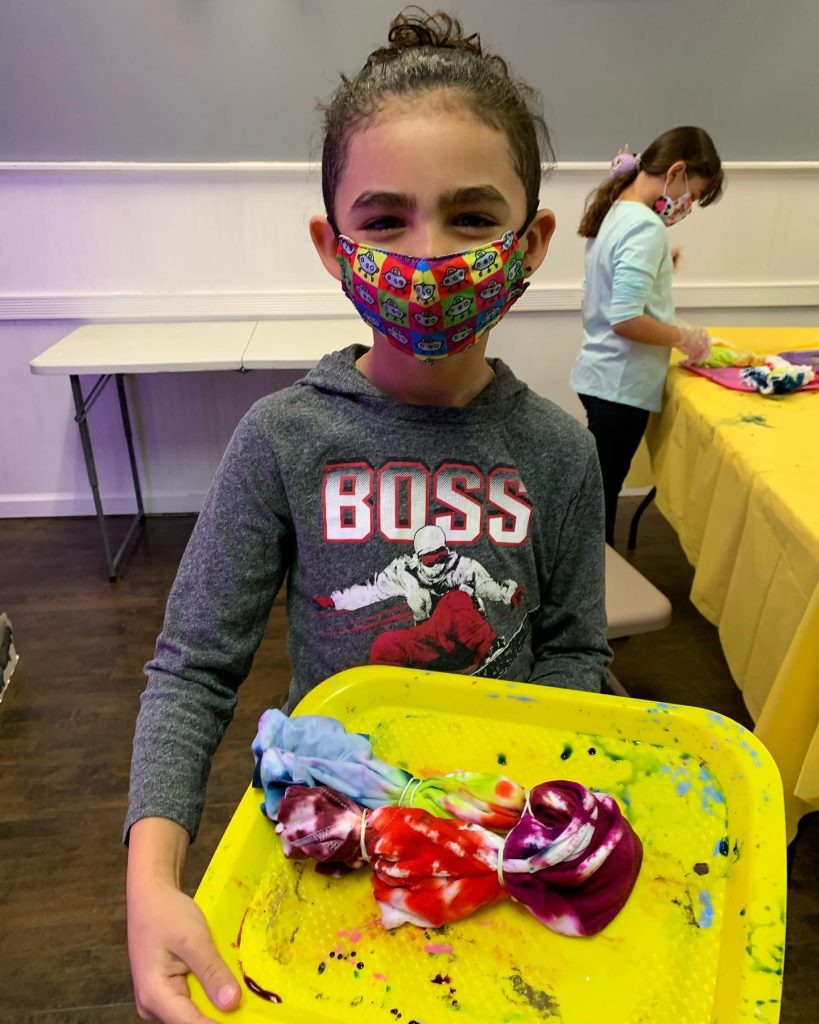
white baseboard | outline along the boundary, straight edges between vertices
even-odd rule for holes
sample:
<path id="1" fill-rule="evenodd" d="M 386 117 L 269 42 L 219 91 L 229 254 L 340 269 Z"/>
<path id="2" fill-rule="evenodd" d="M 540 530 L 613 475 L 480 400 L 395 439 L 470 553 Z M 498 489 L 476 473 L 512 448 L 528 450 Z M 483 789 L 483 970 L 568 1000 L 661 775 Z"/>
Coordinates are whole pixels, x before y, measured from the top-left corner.
<path id="1" fill-rule="evenodd" d="M 90 490 L 83 494 L 72 493 L 14 494 L 0 495 L 0 519 L 25 518 L 94 516 L 95 510 Z M 183 514 L 198 513 L 205 498 L 205 492 L 197 493 L 168 493 L 154 494 L 145 498 L 146 514 Z M 106 515 L 135 515 L 136 509 L 133 495 L 113 494 L 102 496 L 103 509 Z"/>

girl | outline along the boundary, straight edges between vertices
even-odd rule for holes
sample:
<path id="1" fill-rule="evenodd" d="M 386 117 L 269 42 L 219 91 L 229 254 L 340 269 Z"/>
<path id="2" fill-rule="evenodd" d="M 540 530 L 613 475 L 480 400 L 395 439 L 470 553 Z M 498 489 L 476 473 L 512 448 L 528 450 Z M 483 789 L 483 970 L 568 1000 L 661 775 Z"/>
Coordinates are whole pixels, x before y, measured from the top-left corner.
<path id="1" fill-rule="evenodd" d="M 603 475 L 606 541 L 613 546 L 617 499 L 644 431 L 651 411 L 659 411 L 671 348 L 677 347 L 695 361 L 708 355 L 711 340 L 703 329 L 676 325 L 671 285 L 672 259 L 666 230 L 690 213 L 694 201 L 705 207 L 719 199 L 724 185 L 720 159 L 707 132 L 697 127 L 679 127 L 663 133 L 641 154 L 619 153 L 612 164 L 611 176 L 590 195 L 578 232 L 587 239 L 583 313 L 584 341 L 572 372 L 570 381 L 586 409 L 589 428 L 594 436 Z"/>
<path id="2" fill-rule="evenodd" d="M 180 868 L 199 821 L 210 764 L 262 635 L 273 599 L 286 576 L 292 677 L 288 708 L 319 681 L 344 668 L 369 662 L 428 667 L 600 691 L 608 660 L 603 582 L 603 505 L 599 469 L 591 437 L 572 418 L 527 389 L 502 362 L 484 357 L 489 330 L 507 311 L 545 257 L 555 221 L 551 211 L 538 209 L 541 161 L 532 92 L 510 77 L 501 58 L 482 54 L 478 36 L 464 37 L 457 21 L 416 12 L 394 20 L 386 47 L 373 53 L 357 76 L 342 83 L 327 109 L 322 169 L 326 216 L 313 217 L 309 229 L 321 261 L 373 328 L 372 348 L 353 346 L 325 358 L 304 380 L 257 403 L 237 428 L 204 505 L 172 590 L 137 723 L 127 821 L 129 946 L 138 1009 L 172 1024 L 204 1021 L 188 1000 L 185 973 L 194 970 L 215 1005 L 228 1010 L 240 1001 L 240 987 L 218 956 L 197 906 L 179 889 Z"/>

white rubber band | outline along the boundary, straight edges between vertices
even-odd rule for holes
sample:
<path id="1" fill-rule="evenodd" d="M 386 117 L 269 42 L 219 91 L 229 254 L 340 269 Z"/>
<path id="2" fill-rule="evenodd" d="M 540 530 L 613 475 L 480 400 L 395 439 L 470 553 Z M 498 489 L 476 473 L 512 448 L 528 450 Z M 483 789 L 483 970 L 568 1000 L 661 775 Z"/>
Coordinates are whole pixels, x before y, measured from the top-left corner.
<path id="1" fill-rule="evenodd" d="M 503 869 L 503 858 L 506 838 L 504 837 L 498 852 L 497 867 L 497 872 L 499 883 L 502 887 L 504 886 Z"/>
<path id="2" fill-rule="evenodd" d="M 408 791 L 413 784 L 415 784 L 415 788 L 407 801 L 407 806 L 412 807 L 412 801 L 415 792 L 420 785 L 422 780 L 419 778 L 412 777 L 407 783 L 399 798 L 397 806 L 401 808 L 404 804 L 404 801 Z"/>
<path id="3" fill-rule="evenodd" d="M 523 810 L 520 814 L 528 813 L 531 817 L 533 814 L 530 802 L 530 790 L 526 789 L 525 792 L 525 798 Z"/>
<path id="4" fill-rule="evenodd" d="M 360 849 L 363 860 L 368 863 L 370 862 L 370 858 L 367 853 L 366 849 L 365 838 L 366 820 L 368 811 L 364 809 L 361 816 L 360 839 Z"/>

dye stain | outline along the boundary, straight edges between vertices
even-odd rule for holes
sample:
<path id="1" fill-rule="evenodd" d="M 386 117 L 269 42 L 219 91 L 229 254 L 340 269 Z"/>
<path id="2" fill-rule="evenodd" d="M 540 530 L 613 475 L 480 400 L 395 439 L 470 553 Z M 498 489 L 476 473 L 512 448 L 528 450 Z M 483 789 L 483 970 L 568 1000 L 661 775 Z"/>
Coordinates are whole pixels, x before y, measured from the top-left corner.
<path id="1" fill-rule="evenodd" d="M 573 748 L 568 744 L 564 744 L 563 750 L 560 755 L 562 761 L 568 760 L 572 756 L 573 752 Z"/>
<path id="2" fill-rule="evenodd" d="M 706 929 L 712 926 L 714 918 L 714 909 L 712 899 L 710 893 L 706 890 L 701 890 L 699 896 L 700 903 L 702 908 L 697 922 L 700 928 Z"/>
<path id="3" fill-rule="evenodd" d="M 326 961 L 321 961 L 318 965 L 317 970 L 319 975 L 323 974 L 326 969 Z"/>
<path id="4" fill-rule="evenodd" d="M 242 970 L 243 977 L 245 984 L 250 991 L 259 997 L 271 1003 L 282 1003 L 282 998 L 277 994 L 262 987 L 251 978 Z"/>
<path id="5" fill-rule="evenodd" d="M 728 856 L 730 849 L 729 838 L 725 837 L 720 840 L 719 845 L 719 853 L 723 856 Z"/>
<path id="6" fill-rule="evenodd" d="M 684 914 L 687 924 L 693 927 L 699 927 L 693 906 L 690 901 L 684 902 L 676 898 L 671 900 L 672 904 L 680 907 Z"/>
<path id="7" fill-rule="evenodd" d="M 695 873 L 701 876 L 709 873 L 709 869 L 708 865 L 702 862 L 700 862 L 694 865 L 694 869 Z"/>
<path id="8" fill-rule="evenodd" d="M 591 756 L 595 756 L 597 752 L 595 747 L 590 747 L 588 750 L 588 754 Z"/>
<path id="9" fill-rule="evenodd" d="M 505 753 L 502 752 L 497 754 L 497 763 L 502 766 L 505 766 L 507 763 L 507 758 Z"/>
<path id="10" fill-rule="evenodd" d="M 538 1012 L 541 1018 L 546 1019 L 553 1016 L 559 1019 L 560 1015 L 559 1004 L 553 996 L 546 992 L 535 988 L 527 983 L 520 974 L 515 973 L 509 976 L 515 994 L 522 998 L 525 1002 Z"/>

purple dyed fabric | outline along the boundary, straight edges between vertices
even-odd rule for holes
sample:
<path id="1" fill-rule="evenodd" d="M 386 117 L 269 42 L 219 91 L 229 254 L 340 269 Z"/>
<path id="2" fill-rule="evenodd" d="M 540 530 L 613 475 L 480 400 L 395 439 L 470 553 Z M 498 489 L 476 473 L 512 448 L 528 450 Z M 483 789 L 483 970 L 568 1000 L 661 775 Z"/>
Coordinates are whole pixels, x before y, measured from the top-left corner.
<path id="1" fill-rule="evenodd" d="M 577 782 L 555 781 L 536 786 L 530 794 L 531 813 L 525 813 L 506 838 L 503 861 L 503 877 L 506 890 L 550 929 L 565 935 L 578 936 L 593 935 L 607 926 L 624 906 L 635 885 L 642 862 L 642 844 L 613 797 L 588 790 Z"/>

